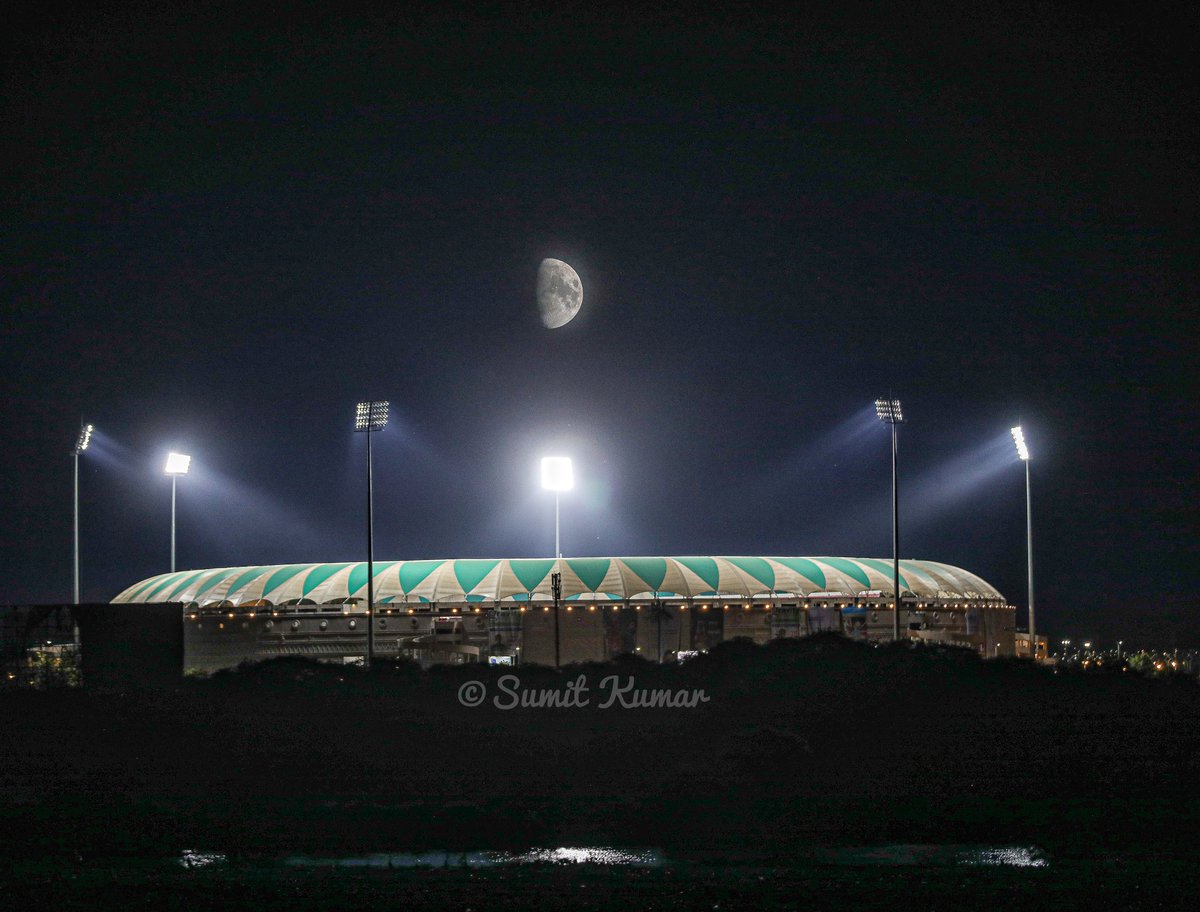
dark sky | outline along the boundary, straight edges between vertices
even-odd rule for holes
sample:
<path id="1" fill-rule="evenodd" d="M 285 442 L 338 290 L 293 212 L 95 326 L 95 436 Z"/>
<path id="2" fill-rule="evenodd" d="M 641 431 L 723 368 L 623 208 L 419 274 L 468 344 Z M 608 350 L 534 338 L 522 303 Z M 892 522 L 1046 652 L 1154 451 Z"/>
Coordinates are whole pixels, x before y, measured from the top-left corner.
<path id="1" fill-rule="evenodd" d="M 911 419 L 901 430 L 902 555 L 966 566 L 1025 606 L 1024 477 L 1007 432 L 1020 418 L 1032 445 L 1039 629 L 1052 635 L 1200 646 L 1197 529 L 1197 85 L 1192 44 L 1200 22 L 1185 6 L 1132 4 L 1124 14 L 1032 4 L 843 4 L 785 18 L 731 5 L 719 18 L 669 12 L 598 15 L 593 4 L 519 13 L 482 6 L 387 14 L 320 5 L 180 13 L 172 3 L 38 12 L 5 39 L 3 110 L 3 531 L 0 602 L 67 600 L 70 594 L 71 448 L 81 413 L 99 428 L 81 463 L 84 598 L 99 601 L 168 566 L 170 485 L 161 464 L 170 447 L 193 454 L 194 472 L 179 483 L 180 567 L 358 559 L 365 550 L 365 440 L 350 429 L 357 398 L 391 398 L 394 421 L 376 440 L 376 556 L 386 558 L 550 555 L 553 503 L 537 486 L 538 456 L 573 455 L 581 487 L 563 500 L 563 550 L 569 555 L 684 554 L 891 555 L 889 440 L 870 403 L 891 390 Z M 585 285 L 584 311 L 564 329 L 544 330 L 534 307 L 536 269 L 543 256 L 571 262 Z"/>

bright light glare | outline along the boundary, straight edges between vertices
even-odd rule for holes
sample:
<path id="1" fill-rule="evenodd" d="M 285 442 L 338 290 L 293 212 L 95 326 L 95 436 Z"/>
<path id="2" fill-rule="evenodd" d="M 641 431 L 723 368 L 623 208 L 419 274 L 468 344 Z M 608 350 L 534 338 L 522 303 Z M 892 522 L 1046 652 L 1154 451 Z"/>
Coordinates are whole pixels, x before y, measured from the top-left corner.
<path id="1" fill-rule="evenodd" d="M 1021 426 L 1017 426 L 1010 429 L 1016 446 L 1018 455 L 1021 460 L 1029 460 L 1030 455 Z"/>
<path id="2" fill-rule="evenodd" d="M 191 459 L 190 455 L 187 455 L 171 452 L 168 456 L 165 468 L 165 473 L 169 475 L 183 475 L 188 473 Z"/>
<path id="3" fill-rule="evenodd" d="M 567 457 L 544 457 L 541 462 L 541 469 L 542 487 L 547 490 L 558 491 L 568 491 L 573 489 L 574 483 L 572 460 Z"/>
<path id="4" fill-rule="evenodd" d="M 894 424 L 903 422 L 903 417 L 900 400 L 896 399 L 886 399 L 880 398 L 875 401 L 875 405 L 878 418 L 885 422 Z"/>
<path id="5" fill-rule="evenodd" d="M 93 424 L 88 424 L 81 427 L 77 441 L 76 448 L 76 452 L 83 452 L 88 448 L 94 428 Z"/>
<path id="6" fill-rule="evenodd" d="M 359 402 L 356 407 L 355 424 L 355 431 L 363 431 L 370 432 L 382 430 L 387 424 L 390 404 L 388 400 Z"/>

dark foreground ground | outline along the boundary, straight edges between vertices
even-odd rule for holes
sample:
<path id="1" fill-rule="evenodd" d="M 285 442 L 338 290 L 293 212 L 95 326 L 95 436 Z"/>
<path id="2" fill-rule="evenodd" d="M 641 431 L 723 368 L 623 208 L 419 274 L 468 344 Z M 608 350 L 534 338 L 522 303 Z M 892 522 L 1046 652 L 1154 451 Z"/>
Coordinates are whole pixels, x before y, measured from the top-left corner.
<path id="1" fill-rule="evenodd" d="M 372 673 L 285 661 L 164 687 L 110 691 L 9 692 L 0 694 L 0 817 L 6 852 L 0 883 L 7 896 L 66 908 L 126 905 L 169 907 L 340 908 L 366 904 L 402 908 L 807 908 L 832 905 L 966 908 L 997 900 L 1009 908 L 1094 908 L 1097 900 L 1133 908 L 1196 898 L 1200 878 L 1200 689 L 1195 682 L 1051 673 L 1014 662 L 983 662 L 959 650 L 864 647 L 835 637 L 754 646 L 735 642 L 681 666 L 657 667 L 638 661 L 565 670 L 518 669 L 521 690 L 559 690 L 584 674 L 589 707 L 508 709 L 462 707 L 457 696 L 465 681 L 482 681 L 494 697 L 503 669 L 378 667 Z M 287 866 L 290 854 L 345 859 L 360 853 L 528 848 L 532 846 L 638 846 L 658 848 L 664 861 L 653 867 L 525 864 L 498 868 L 367 868 Z M 601 680 L 615 672 L 641 689 L 704 690 L 710 701 L 695 708 L 601 709 Z M 1035 846 L 1043 866 L 968 865 L 879 846 Z M 179 854 L 189 848 L 222 854 L 221 864 L 182 868 Z"/>
<path id="2" fill-rule="evenodd" d="M 214 909 L 297 910 L 379 908 L 420 911 L 442 909 L 477 910 L 668 910 L 944 909 L 1065 910 L 1190 908 L 1196 899 L 1195 861 L 1114 857 L 1099 865 L 1068 860 L 1034 872 L 997 869 L 693 863 L 652 870 L 630 870 L 588 866 L 537 866 L 511 871 L 349 871 L 333 869 L 294 871 L 235 866 L 214 873 L 114 862 L 49 873 L 43 866 L 16 866 L 8 871 L 13 885 L 5 893 L 12 909 L 36 902 L 49 909 Z"/>

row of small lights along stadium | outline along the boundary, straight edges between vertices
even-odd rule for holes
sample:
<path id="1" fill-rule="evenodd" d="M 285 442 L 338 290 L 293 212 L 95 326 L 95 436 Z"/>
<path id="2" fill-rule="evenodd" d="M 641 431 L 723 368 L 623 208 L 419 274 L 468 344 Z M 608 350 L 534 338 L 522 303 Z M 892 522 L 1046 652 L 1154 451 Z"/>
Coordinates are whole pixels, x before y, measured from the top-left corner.
<path id="1" fill-rule="evenodd" d="M 865 599 L 846 603 L 814 602 L 806 601 L 789 607 L 846 609 L 854 607 L 894 609 L 894 602 L 881 604 Z M 239 606 L 231 611 L 229 606 L 215 606 L 204 611 L 212 617 L 225 611 L 228 618 L 233 619 L 240 614 L 252 618 L 257 616 L 256 608 L 266 608 L 265 604 L 250 606 Z M 376 610 L 385 615 L 414 615 L 418 613 L 441 614 L 447 613 L 433 603 L 423 603 L 419 609 L 411 607 L 405 609 L 385 608 Z M 963 603 L 921 602 L 908 607 L 909 611 L 966 609 L 970 605 Z M 295 609 L 325 607 L 315 603 L 302 605 L 298 604 L 275 607 L 269 612 L 271 617 L 279 617 L 281 613 L 296 613 Z M 640 611 L 644 605 L 632 605 L 619 602 L 606 606 L 612 610 L 629 610 Z M 981 599 L 975 604 L 986 607 L 996 607 L 1005 605 L 1004 600 Z M 687 603 L 659 603 L 662 608 L 675 608 L 685 611 L 694 606 Z M 523 605 L 518 607 L 505 609 L 497 607 L 491 610 L 516 610 L 523 613 L 531 609 Z M 200 618 L 199 610 L 192 610 L 188 616 L 192 621 Z M 727 603 L 720 606 L 725 612 L 735 608 L 736 604 Z M 771 603 L 758 606 L 764 612 L 769 612 L 774 607 Z M 751 611 L 755 606 L 751 603 L 741 603 L 744 611 Z M 703 603 L 698 606 L 699 611 L 708 611 L 711 603 Z M 353 606 L 340 603 L 343 614 L 351 610 Z M 448 613 L 455 614 L 463 613 L 459 607 L 451 607 Z M 587 611 L 594 612 L 601 606 L 593 604 L 587 606 Z M 469 613 L 478 614 L 484 609 L 475 605 Z M 566 612 L 573 612 L 575 605 L 564 605 Z M 546 612 L 552 611 L 552 606 L 544 605 L 541 611 Z M 294 609 L 288 612 L 280 609 Z"/>

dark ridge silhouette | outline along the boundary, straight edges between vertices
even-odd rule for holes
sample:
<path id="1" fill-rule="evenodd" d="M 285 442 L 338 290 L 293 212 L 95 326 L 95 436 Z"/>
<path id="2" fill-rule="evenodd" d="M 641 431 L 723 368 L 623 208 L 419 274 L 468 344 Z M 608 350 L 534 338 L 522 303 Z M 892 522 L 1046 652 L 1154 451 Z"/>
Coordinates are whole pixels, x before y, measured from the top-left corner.
<path id="1" fill-rule="evenodd" d="M 1194 787 L 1200 768 L 1200 686 L 1122 675 L 1058 674 L 1023 661 L 982 661 L 971 651 L 942 646 L 864 645 L 833 634 L 762 645 L 734 640 L 681 664 L 658 665 L 636 656 L 567 667 L 442 666 L 424 670 L 409 662 L 378 662 L 371 670 L 283 658 L 125 693 L 101 690 L 0 693 L 0 767 L 5 783 L 0 809 L 6 829 L 21 834 L 16 853 L 157 853 L 168 847 L 207 845 L 250 856 L 295 851 L 501 848 L 562 844 L 652 845 L 681 850 L 751 850 L 778 854 L 799 846 L 877 842 L 1028 842 L 1069 854 L 1107 846 L 1152 846 L 1200 819 Z M 466 682 L 482 682 L 490 696 L 501 694 L 505 676 L 516 676 L 522 692 L 561 692 L 582 677 L 588 688 L 585 706 L 502 709 L 491 703 L 465 708 L 457 695 Z M 708 696 L 693 708 L 604 708 L 603 680 L 612 676 L 641 690 Z"/>

